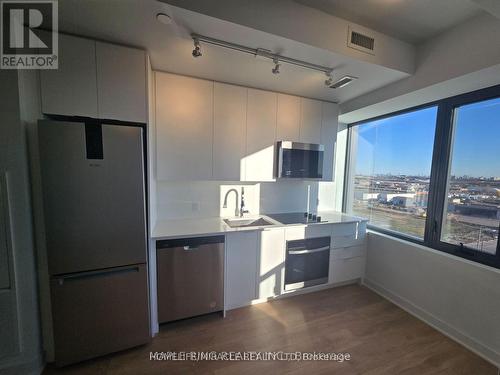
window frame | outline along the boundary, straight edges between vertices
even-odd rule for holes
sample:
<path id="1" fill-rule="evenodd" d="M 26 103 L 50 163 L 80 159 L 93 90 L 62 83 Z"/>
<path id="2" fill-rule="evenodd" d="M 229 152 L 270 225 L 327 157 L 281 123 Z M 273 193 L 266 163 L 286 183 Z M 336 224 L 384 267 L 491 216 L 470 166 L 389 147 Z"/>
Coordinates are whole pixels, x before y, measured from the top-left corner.
<path id="1" fill-rule="evenodd" d="M 354 127 L 378 120 L 384 119 L 433 107 L 437 107 L 436 123 L 430 175 L 427 213 L 423 239 L 407 234 L 378 227 L 376 225 L 368 224 L 370 230 L 415 243 L 478 263 L 500 269 L 500 235 L 497 241 L 497 251 L 495 255 L 484 253 L 470 247 L 457 245 L 441 241 L 444 212 L 447 200 L 448 181 L 451 164 L 455 109 L 462 106 L 500 97 L 500 85 L 494 86 L 455 96 L 396 111 L 379 116 L 348 124 L 347 149 L 345 163 L 345 174 L 343 192 L 343 200 L 342 211 L 347 212 L 349 196 L 351 189 L 353 168 L 352 161 L 352 132 Z"/>

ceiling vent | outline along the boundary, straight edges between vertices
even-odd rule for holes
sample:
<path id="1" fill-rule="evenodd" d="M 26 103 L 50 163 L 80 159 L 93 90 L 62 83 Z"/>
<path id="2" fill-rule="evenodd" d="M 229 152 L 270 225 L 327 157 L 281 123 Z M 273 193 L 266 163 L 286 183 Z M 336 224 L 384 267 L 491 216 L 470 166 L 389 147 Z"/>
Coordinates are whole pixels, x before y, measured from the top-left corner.
<path id="1" fill-rule="evenodd" d="M 348 39 L 347 43 L 348 47 L 364 52 L 369 53 L 375 55 L 375 38 L 371 36 L 367 35 L 365 31 L 361 32 L 352 28 L 353 27 L 349 26 L 348 31 Z"/>

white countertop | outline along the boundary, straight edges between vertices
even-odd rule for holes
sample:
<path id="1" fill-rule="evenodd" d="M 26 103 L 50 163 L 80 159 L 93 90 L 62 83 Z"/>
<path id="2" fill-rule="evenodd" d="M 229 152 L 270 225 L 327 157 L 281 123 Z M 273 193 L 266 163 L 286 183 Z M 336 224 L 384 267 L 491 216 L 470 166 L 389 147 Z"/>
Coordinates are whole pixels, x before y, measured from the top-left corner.
<path id="1" fill-rule="evenodd" d="M 223 221 L 224 218 L 219 217 L 197 218 L 173 219 L 157 221 L 154 227 L 152 235 L 152 239 L 156 240 L 211 235 L 224 234 L 228 232 L 251 231 L 268 228 L 295 226 L 324 225 L 367 221 L 367 219 L 359 217 L 351 216 L 335 211 L 324 211 L 317 214 L 322 217 L 323 221 L 319 223 L 297 224 L 283 224 L 278 222 L 263 214 L 257 216 L 249 215 L 244 217 L 247 219 L 262 217 L 269 221 L 274 223 L 273 225 L 232 228 Z"/>

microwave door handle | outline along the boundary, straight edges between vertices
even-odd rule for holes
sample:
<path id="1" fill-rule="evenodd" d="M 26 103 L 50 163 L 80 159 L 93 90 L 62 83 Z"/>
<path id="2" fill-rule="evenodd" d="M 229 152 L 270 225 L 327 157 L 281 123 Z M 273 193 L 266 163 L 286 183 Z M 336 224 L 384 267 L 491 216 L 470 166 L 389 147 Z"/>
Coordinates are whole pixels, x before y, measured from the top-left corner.
<path id="1" fill-rule="evenodd" d="M 295 250 L 292 250 L 288 251 L 288 254 L 292 255 L 309 254 L 315 253 L 328 250 L 330 249 L 330 246 L 326 246 L 322 247 L 313 249 Z"/>

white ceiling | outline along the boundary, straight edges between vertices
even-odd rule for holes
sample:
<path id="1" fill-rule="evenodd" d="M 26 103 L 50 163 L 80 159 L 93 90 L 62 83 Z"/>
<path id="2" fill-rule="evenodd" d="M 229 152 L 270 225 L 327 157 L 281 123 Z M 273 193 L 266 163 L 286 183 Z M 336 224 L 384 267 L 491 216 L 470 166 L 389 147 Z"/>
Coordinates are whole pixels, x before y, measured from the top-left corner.
<path id="1" fill-rule="evenodd" d="M 333 15 L 362 25 L 398 39 L 414 44 L 418 44 L 437 35 L 469 18 L 479 15 L 482 11 L 480 7 L 468 0 L 294 0 L 297 2 Z"/>
<path id="2" fill-rule="evenodd" d="M 338 102 L 343 102 L 406 77 L 405 73 L 368 63 L 318 48 L 239 25 L 151 0 L 59 0 L 59 24 L 60 31 L 143 48 L 148 51 L 154 69 L 248 86 Z M 356 81 L 343 89 L 333 90 L 324 86 L 325 75 L 315 71 L 283 64 L 279 75 L 271 74 L 272 62 L 241 53 L 214 46 L 202 45 L 203 57 L 195 59 L 190 55 L 194 45 L 189 35 L 193 32 L 257 48 L 265 48 L 284 55 L 318 64 L 336 68 L 334 76 L 339 77 L 347 73 L 360 78 Z M 158 22 L 155 16 L 160 11 L 172 15 L 175 22 L 171 25 L 165 25 Z"/>

